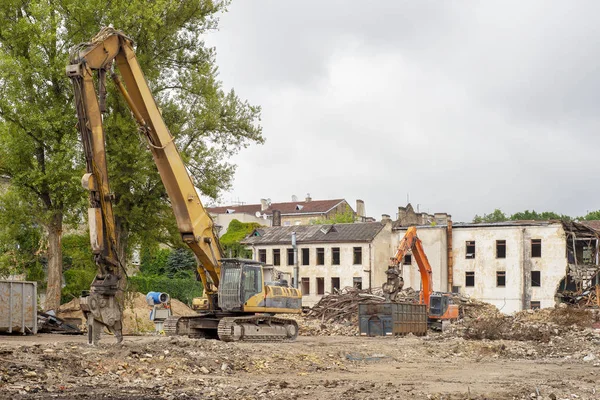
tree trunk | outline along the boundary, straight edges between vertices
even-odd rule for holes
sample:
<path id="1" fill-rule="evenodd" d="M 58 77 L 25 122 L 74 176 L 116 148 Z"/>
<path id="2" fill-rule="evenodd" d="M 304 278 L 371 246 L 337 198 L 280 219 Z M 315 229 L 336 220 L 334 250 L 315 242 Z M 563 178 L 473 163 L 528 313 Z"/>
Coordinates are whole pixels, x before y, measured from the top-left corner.
<path id="1" fill-rule="evenodd" d="M 62 248 L 61 244 L 62 236 L 62 225 L 63 213 L 57 212 L 52 218 L 49 224 L 46 226 L 48 234 L 48 265 L 47 280 L 46 299 L 44 307 L 44 311 L 53 310 L 57 310 L 60 305 L 62 282 Z"/>
<path id="2" fill-rule="evenodd" d="M 127 254 L 128 232 L 127 228 L 121 223 L 122 221 L 120 217 L 115 217 L 115 233 L 117 244 L 117 256 L 123 267 L 123 270 L 120 271 L 121 277 L 118 287 L 119 291 L 117 294 L 117 300 L 122 306 L 124 303 L 124 294 L 127 289 L 127 275 L 126 271 L 127 267 Z"/>

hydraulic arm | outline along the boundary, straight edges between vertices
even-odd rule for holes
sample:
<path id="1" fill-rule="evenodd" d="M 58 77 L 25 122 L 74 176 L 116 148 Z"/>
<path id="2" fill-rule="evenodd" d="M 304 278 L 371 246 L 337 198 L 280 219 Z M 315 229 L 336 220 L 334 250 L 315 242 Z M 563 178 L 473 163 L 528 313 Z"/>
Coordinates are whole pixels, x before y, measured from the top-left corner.
<path id="1" fill-rule="evenodd" d="M 94 343 L 98 340 L 101 329 L 106 325 L 121 340 L 121 310 L 115 299 L 124 271 L 118 256 L 114 217 L 111 202 L 114 196 L 110 192 L 105 149 L 105 135 L 102 124 L 102 113 L 106 111 L 106 76 L 110 75 L 125 99 L 139 126 L 140 132 L 146 139 L 171 203 L 182 239 L 193 251 L 199 261 L 198 272 L 209 301 L 212 302 L 219 283 L 222 251 L 210 217 L 203 207 L 198 193 L 176 147 L 172 136 L 167 128 L 142 72 L 133 49 L 133 41 L 121 32 L 111 28 L 104 28 L 88 43 L 81 44 L 73 50 L 66 71 L 73 83 L 78 121 L 86 162 L 87 172 L 82 179 L 83 187 L 91 192 L 88 213 L 91 244 L 98 270 L 89 295 L 82 298 L 82 307 L 88 319 L 89 340 Z"/>

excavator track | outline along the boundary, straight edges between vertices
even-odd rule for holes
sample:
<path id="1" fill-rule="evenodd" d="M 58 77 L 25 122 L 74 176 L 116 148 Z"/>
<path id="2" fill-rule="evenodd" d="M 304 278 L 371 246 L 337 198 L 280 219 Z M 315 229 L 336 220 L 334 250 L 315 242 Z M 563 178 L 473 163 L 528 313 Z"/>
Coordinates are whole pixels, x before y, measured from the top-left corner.
<path id="1" fill-rule="evenodd" d="M 293 341 L 297 338 L 299 330 L 297 322 L 295 320 L 259 315 L 260 316 L 238 317 L 225 317 L 219 322 L 218 331 L 219 339 L 226 342 L 240 341 L 249 342 L 270 342 Z"/>
<path id="2" fill-rule="evenodd" d="M 164 321 L 163 326 L 163 330 L 166 336 L 175 336 L 188 335 L 187 328 L 185 333 L 179 331 L 184 327 L 179 324 L 184 325 L 185 321 L 181 321 L 182 317 L 174 316 L 170 316 Z"/>

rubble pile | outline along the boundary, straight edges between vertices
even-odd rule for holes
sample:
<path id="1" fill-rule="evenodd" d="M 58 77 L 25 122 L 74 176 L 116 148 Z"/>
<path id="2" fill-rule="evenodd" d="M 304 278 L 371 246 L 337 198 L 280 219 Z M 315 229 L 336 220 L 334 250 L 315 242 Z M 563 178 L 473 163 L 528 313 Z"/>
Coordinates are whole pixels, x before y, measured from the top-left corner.
<path id="1" fill-rule="evenodd" d="M 471 319 L 465 319 L 461 325 L 462 329 L 457 327 L 456 332 L 461 330 L 464 337 L 468 339 L 477 339 L 529 341 L 548 343 L 555 337 L 562 336 L 572 336 L 584 331 L 589 331 L 599 319 L 600 315 L 597 311 L 564 307 L 552 308 L 554 309 L 530 310 L 522 311 L 512 316 L 504 315 L 499 312 L 487 314 Z"/>
<path id="2" fill-rule="evenodd" d="M 381 289 L 366 290 L 362 290 L 352 287 L 347 287 L 337 292 L 323 296 L 311 309 L 308 313 L 307 317 L 319 320 L 322 322 L 336 322 L 340 323 L 349 322 L 357 323 L 358 319 L 358 308 L 359 304 L 371 304 L 384 302 L 385 298 L 381 295 Z"/>
<path id="3" fill-rule="evenodd" d="M 151 309 L 147 304 L 145 295 L 138 292 L 128 292 L 124 300 L 123 321 L 123 334 L 130 335 L 154 332 L 154 324 L 149 318 Z M 59 317 L 64 319 L 71 318 L 77 318 L 81 319 L 83 325 L 85 325 L 85 319 L 79 303 L 79 297 L 69 302 L 61 305 L 57 313 Z M 177 299 L 171 299 L 171 308 L 173 315 L 182 316 L 188 316 L 197 314 L 192 309 Z"/>

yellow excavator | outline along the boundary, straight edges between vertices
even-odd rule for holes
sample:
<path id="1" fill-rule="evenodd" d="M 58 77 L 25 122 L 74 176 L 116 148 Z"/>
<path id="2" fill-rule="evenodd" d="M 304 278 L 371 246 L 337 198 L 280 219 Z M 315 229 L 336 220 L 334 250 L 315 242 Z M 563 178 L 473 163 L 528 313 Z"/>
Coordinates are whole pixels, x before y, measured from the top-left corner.
<path id="1" fill-rule="evenodd" d="M 72 82 L 78 122 L 77 126 L 81 136 L 87 171 L 82 180 L 83 187 L 89 191 L 88 221 L 92 248 L 98 271 L 89 291 L 82 294 L 81 306 L 87 318 L 88 343 L 96 345 L 104 328 L 108 328 L 120 342 L 122 338 L 122 310 L 115 297 L 125 270 L 117 251 L 117 242 L 107 166 L 102 114 L 106 112 L 106 76 L 110 75 L 116 87 L 123 96 L 138 124 L 140 133 L 146 140 L 171 203 L 182 239 L 192 250 L 198 261 L 197 271 L 204 288 L 207 305 L 198 315 L 189 317 L 170 317 L 165 321 L 164 330 L 169 335 L 187 335 L 191 337 L 216 337 L 226 341 L 270 341 L 293 340 L 298 336 L 298 326 L 295 320 L 277 317 L 277 313 L 301 313 L 301 292 L 280 281 L 272 281 L 265 275 L 262 264 L 251 260 L 223 258 L 223 253 L 211 218 L 203 206 L 198 192 L 185 166 L 142 72 L 134 51 L 134 42 L 123 33 L 106 26 L 90 42 L 78 45 L 72 51 L 66 73 Z"/>

